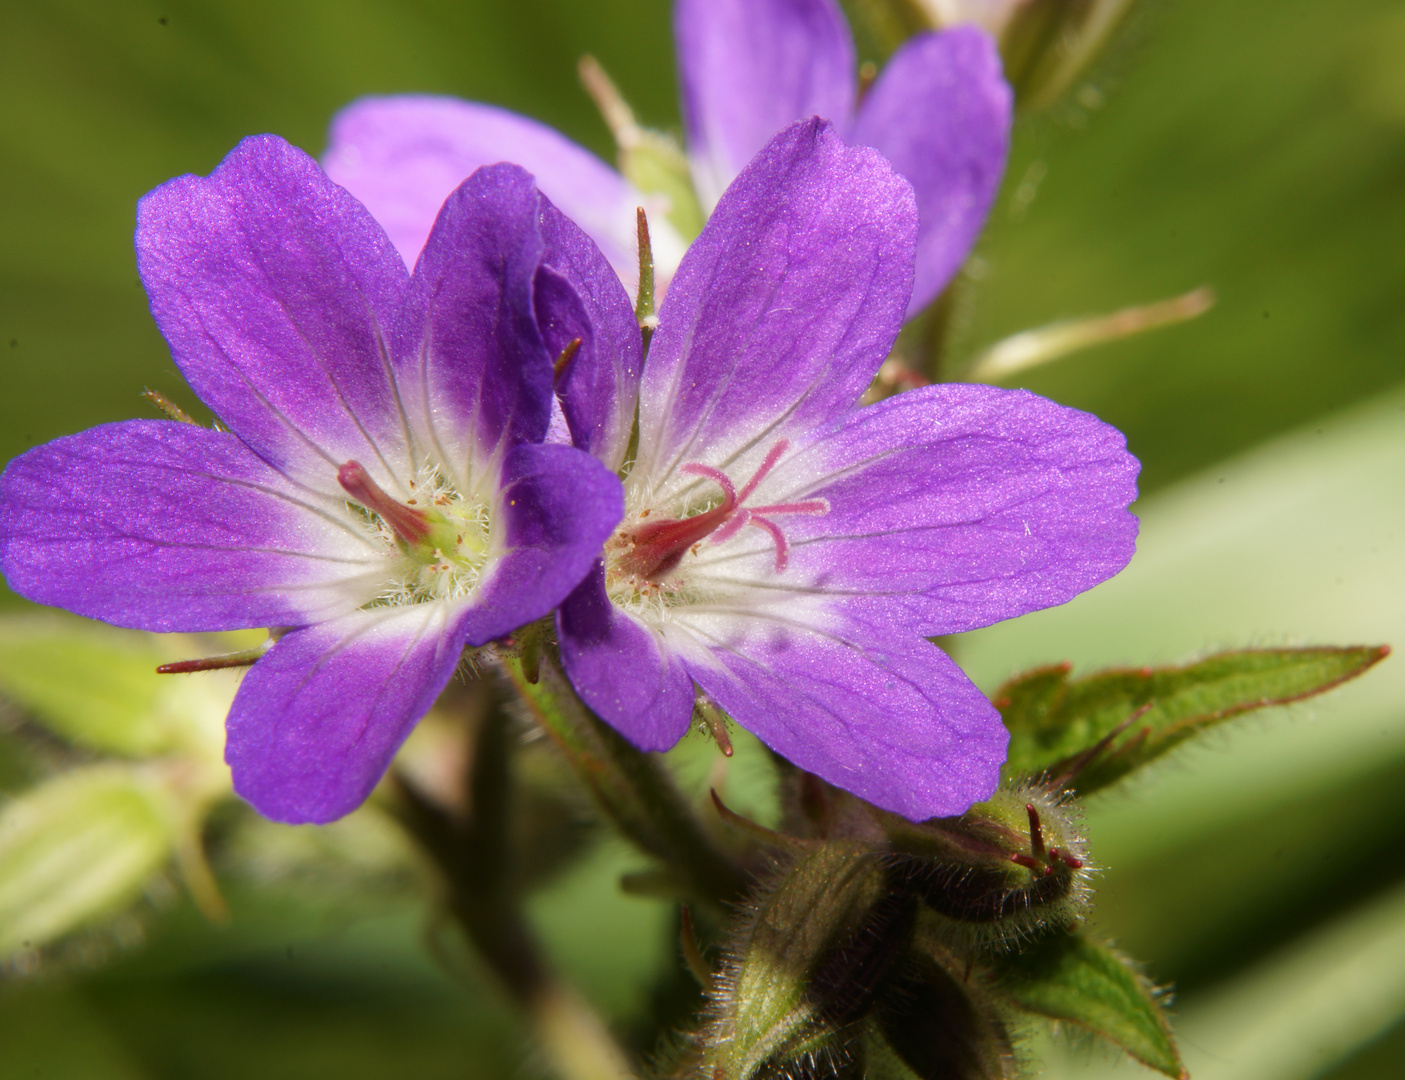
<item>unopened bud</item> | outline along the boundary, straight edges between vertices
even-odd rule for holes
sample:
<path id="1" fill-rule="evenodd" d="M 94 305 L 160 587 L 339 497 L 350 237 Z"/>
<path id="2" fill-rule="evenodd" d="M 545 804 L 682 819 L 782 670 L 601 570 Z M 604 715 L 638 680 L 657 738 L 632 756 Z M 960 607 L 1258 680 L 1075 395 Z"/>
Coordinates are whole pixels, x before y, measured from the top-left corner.
<path id="1" fill-rule="evenodd" d="M 1018 1073 L 1010 1037 L 1000 1014 L 975 981 L 955 976 L 948 965 L 918 947 L 908 956 L 879 999 L 864 1044 L 866 1076 L 913 1080 L 1008 1080 Z"/>
<path id="2" fill-rule="evenodd" d="M 711 1080 L 750 1080 L 754 1078 L 805 1075 L 807 1069 L 821 1068 L 820 1075 L 836 1075 L 851 1058 L 847 1028 L 871 1008 L 875 994 L 912 933 L 913 906 L 905 891 L 893 889 L 881 853 L 857 844 L 833 842 L 812 849 L 760 891 L 729 950 L 731 956 L 713 982 L 712 1019 L 701 1035 L 696 1074 Z"/>
<path id="3" fill-rule="evenodd" d="M 894 851 L 895 872 L 921 897 L 944 941 L 958 949 L 1004 948 L 1047 927 L 1072 927 L 1082 922 L 1089 901 L 1089 860 L 1078 827 L 1076 807 L 1067 798 L 1043 788 L 1011 784 L 959 817 L 914 824 L 889 815 L 883 818 Z"/>

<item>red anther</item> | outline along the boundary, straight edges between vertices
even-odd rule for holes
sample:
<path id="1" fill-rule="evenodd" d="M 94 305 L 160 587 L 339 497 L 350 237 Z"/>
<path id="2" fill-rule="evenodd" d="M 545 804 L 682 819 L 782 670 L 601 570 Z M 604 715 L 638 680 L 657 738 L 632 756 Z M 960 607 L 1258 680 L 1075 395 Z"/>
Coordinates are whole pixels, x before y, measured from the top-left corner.
<path id="1" fill-rule="evenodd" d="M 1068 853 L 1058 848 L 1051 848 L 1049 853 L 1051 857 L 1061 861 L 1070 868 L 1076 870 L 1083 868 L 1084 864 L 1083 861 Z"/>
<path id="2" fill-rule="evenodd" d="M 1036 871 L 1041 869 L 1048 870 L 1048 868 L 1031 856 L 1020 853 L 1014 853 L 1009 856 L 1011 861 L 1032 871 Z"/>
<path id="3" fill-rule="evenodd" d="M 1035 856 L 1043 856 L 1045 852 L 1041 821 L 1036 807 L 1032 804 L 1027 804 L 1026 808 L 1029 821 L 1030 831 L 1031 847 Z"/>
<path id="4" fill-rule="evenodd" d="M 361 465 L 353 460 L 341 466 L 338 472 L 338 482 L 349 495 L 364 506 L 378 514 L 402 540 L 411 545 L 421 545 L 428 537 L 431 531 L 428 517 L 424 512 L 401 504 L 380 488 Z"/>

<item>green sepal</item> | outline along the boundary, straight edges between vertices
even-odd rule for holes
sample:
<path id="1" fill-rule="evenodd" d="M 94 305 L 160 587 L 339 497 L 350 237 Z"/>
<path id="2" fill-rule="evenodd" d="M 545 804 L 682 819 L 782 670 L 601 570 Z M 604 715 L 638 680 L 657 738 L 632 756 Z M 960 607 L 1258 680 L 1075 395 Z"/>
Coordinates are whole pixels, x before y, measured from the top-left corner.
<path id="1" fill-rule="evenodd" d="M 0 814 L 0 958 L 27 947 L 40 947 L 82 926 L 123 909 L 140 895 L 144 885 L 173 856 L 181 831 L 180 814 L 162 785 L 132 767 L 108 765 L 73 770 L 34 788 L 7 804 Z"/>
<path id="2" fill-rule="evenodd" d="M 954 975 L 947 965 L 953 958 L 925 949 L 920 941 L 879 998 L 863 1039 L 864 1080 L 1008 1080 L 1017 1074 L 1014 1050 L 1005 1024 L 983 989 L 971 981 Z"/>
<path id="3" fill-rule="evenodd" d="M 841 1028 L 866 1008 L 872 988 L 864 973 L 881 977 L 887 938 L 905 939 L 910 923 L 901 903 L 894 907 L 880 856 L 866 845 L 831 841 L 798 860 L 771 884 L 763 887 L 729 952 L 733 958 L 717 979 L 715 1015 L 702 1037 L 704 1074 L 722 1080 L 746 1080 L 784 1074 L 791 1065 L 805 1061 L 837 1061 L 844 1056 Z"/>
<path id="4" fill-rule="evenodd" d="M 1059 934 L 1038 941 L 1023 950 L 998 957 L 993 962 L 995 984 L 1001 994 L 1026 1012 L 1079 1025 L 1117 1046 L 1141 1062 L 1177 1080 L 1187 1076 L 1168 1024 L 1151 985 L 1118 952 L 1078 935 Z"/>
<path id="5" fill-rule="evenodd" d="M 636 142 L 619 150 L 619 163 L 623 174 L 642 193 L 662 196 L 668 201 L 667 220 L 682 236 L 689 243 L 698 236 L 707 220 L 694 188 L 687 158 L 675 139 L 664 133 L 645 128 L 638 128 Z"/>
<path id="6" fill-rule="evenodd" d="M 1197 734 L 1226 719 L 1254 709 L 1290 703 L 1321 693 L 1365 672 L 1390 652 L 1387 646 L 1361 646 L 1227 651 L 1187 665 L 1154 669 L 1113 669 L 1070 681 L 1067 666 L 1039 668 L 1013 679 L 996 692 L 995 702 L 1011 735 L 1006 777 L 1046 770 L 1056 776 L 1105 738 L 1112 737 L 1110 744 L 1079 767 L 1069 786 L 1084 795 L 1110 785 Z M 1131 719 L 1125 732 L 1113 734 Z"/>

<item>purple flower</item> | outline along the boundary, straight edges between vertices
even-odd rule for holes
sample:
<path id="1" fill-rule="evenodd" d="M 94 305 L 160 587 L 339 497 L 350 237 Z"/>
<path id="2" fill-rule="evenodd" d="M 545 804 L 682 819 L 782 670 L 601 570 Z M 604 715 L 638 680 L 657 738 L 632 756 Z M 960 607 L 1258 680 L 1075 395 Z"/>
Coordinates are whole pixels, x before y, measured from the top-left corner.
<path id="1" fill-rule="evenodd" d="M 913 186 L 919 215 L 915 281 L 907 312 L 914 315 L 939 293 L 969 254 L 1000 184 L 1008 151 L 1012 99 L 993 40 L 974 26 L 916 35 L 897 51 L 859 103 L 854 45 L 844 18 L 835 0 L 676 0 L 675 23 L 688 145 L 696 185 L 706 205 L 714 203 L 749 160 L 784 126 L 812 114 L 831 120 L 847 143 L 875 147 Z"/>
<path id="2" fill-rule="evenodd" d="M 744 165 L 782 128 L 812 114 L 831 120 L 848 143 L 878 148 L 914 186 L 919 212 L 916 280 L 908 311 L 914 314 L 938 294 L 966 258 L 998 189 L 1008 150 L 1012 100 L 993 41 L 974 26 L 917 35 L 900 48 L 858 106 L 855 47 L 835 0 L 676 0 L 675 25 L 688 149 L 696 187 L 709 210 Z M 388 230 L 407 261 L 413 261 L 444 196 L 475 167 L 499 160 L 513 160 L 533 172 L 542 191 L 595 240 L 626 283 L 635 278 L 634 207 L 651 203 L 605 163 L 545 126 L 496 108 L 446 98 L 405 96 L 362 99 L 334 119 L 325 164 L 329 174 L 359 197 Z M 684 246 L 659 212 L 650 212 L 660 277 L 670 279 Z"/>
<path id="3" fill-rule="evenodd" d="M 625 515 L 601 563 L 557 612 L 565 669 L 587 704 L 641 748 L 661 751 L 686 732 L 699 686 L 735 720 L 795 764 L 884 807 L 916 819 L 961 812 L 995 787 L 1007 739 L 996 710 L 943 652 L 924 638 L 963 631 L 1065 601 L 1122 569 L 1133 552 L 1137 523 L 1129 511 L 1138 467 L 1117 431 L 1093 417 L 1026 392 L 971 385 L 932 385 L 862 408 L 855 405 L 890 348 L 908 305 L 919 226 L 912 189 L 875 150 L 847 146 L 830 125 L 812 119 L 777 135 L 732 184 L 674 276 L 641 376 L 628 298 L 601 258 L 572 262 L 580 299 L 574 307 L 538 299 L 549 343 L 591 328 L 596 340 L 623 343 L 614 381 L 600 376 L 601 349 L 583 355 L 580 396 L 568 380 L 562 392 L 568 414 L 638 415 L 637 446 L 628 462 L 629 426 L 579 443 L 625 476 Z"/>
<path id="4" fill-rule="evenodd" d="M 552 361 L 532 313 L 536 283 L 554 258 L 542 233 L 543 201 L 526 173 L 511 165 L 481 170 L 447 198 L 412 278 L 379 224 L 306 155 L 271 135 L 244 140 L 209 178 L 184 175 L 141 200 L 135 246 L 154 316 L 188 382 L 229 430 L 165 421 L 112 423 L 38 447 L 10 463 L 0 481 L 0 563 L 13 589 L 30 598 L 130 628 L 186 632 L 265 626 L 282 629 L 243 681 L 229 715 L 227 753 L 237 791 L 268 817 L 291 822 L 332 820 L 358 806 L 458 666 L 464 645 L 481 645 L 551 611 L 588 571 L 621 514 L 620 482 L 587 453 L 542 443 L 552 410 Z"/>

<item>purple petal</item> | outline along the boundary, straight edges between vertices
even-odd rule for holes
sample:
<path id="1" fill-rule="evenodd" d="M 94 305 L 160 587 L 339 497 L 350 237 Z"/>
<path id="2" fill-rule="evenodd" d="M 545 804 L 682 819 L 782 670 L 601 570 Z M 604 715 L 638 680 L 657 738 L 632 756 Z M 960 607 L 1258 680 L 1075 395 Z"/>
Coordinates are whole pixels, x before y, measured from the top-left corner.
<path id="1" fill-rule="evenodd" d="M 533 283 L 544 249 L 538 220 L 541 197 L 527 172 L 513 165 L 494 165 L 478 171 L 455 190 L 444 205 L 415 270 L 411 295 L 395 337 L 396 376 L 409 424 L 429 454 L 456 471 L 461 490 L 473 486 L 474 465 L 499 453 L 499 448 L 541 439 L 549 428 L 552 397 L 552 362 L 538 329 L 533 308 Z"/>
<path id="2" fill-rule="evenodd" d="M 801 438 L 845 412 L 868 385 L 897 335 L 910 289 L 917 215 L 910 186 L 872 149 L 846 146 L 828 123 L 814 120 L 794 125 L 778 136 L 739 176 L 684 259 L 663 304 L 641 386 L 640 439 L 636 473 L 658 484 L 681 464 L 699 460 L 719 468 L 739 467 L 738 484 L 781 437 Z"/>
<path id="3" fill-rule="evenodd" d="M 288 823 L 325 823 L 349 813 L 363 802 L 414 725 L 428 710 L 459 664 L 464 642 L 463 611 L 441 602 L 361 611 L 327 623 L 286 634 L 252 668 L 240 686 L 227 720 L 226 760 L 232 768 L 235 791 L 267 818 Z"/>
<path id="4" fill-rule="evenodd" d="M 442 204 L 458 185 L 480 167 L 504 161 L 518 164 L 534 175 L 541 190 L 598 242 L 622 277 L 631 277 L 635 272 L 635 211 L 642 199 L 632 186 L 601 160 L 547 126 L 505 110 L 451 98 L 409 95 L 362 99 L 345 108 L 334 118 L 324 162 L 328 174 L 364 203 L 389 234 L 408 266 L 416 261 Z"/>
<path id="5" fill-rule="evenodd" d="M 711 616 L 689 621 L 712 641 L 714 661 L 708 665 L 688 664 L 692 677 L 733 719 L 794 764 L 885 809 L 918 820 L 961 813 L 994 791 L 1009 738 L 997 711 L 944 653 L 926 641 L 905 635 L 880 622 L 868 625 L 791 607 L 784 618 Z"/>
<path id="6" fill-rule="evenodd" d="M 855 52 L 846 22 L 834 0 L 679 0 L 675 5 L 675 31 L 684 117 L 696 184 L 707 207 L 716 203 L 733 178 L 777 133 L 796 121 L 815 115 L 847 127 L 855 97 Z"/>
<path id="7" fill-rule="evenodd" d="M 547 250 L 536 283 L 536 313 L 550 354 L 558 357 L 572 339 L 581 338 L 581 346 L 555 386 L 575 445 L 597 457 L 612 470 L 621 467 L 632 434 L 643 357 L 640 331 L 632 306 L 618 278 L 595 245 L 576 225 L 549 204 L 543 207 L 542 228 Z"/>
<path id="8" fill-rule="evenodd" d="M 687 731 L 694 708 L 693 682 L 673 650 L 658 635 L 615 607 L 605 590 L 603 565 L 598 563 L 593 571 L 558 609 L 557 624 L 563 667 L 585 704 L 639 748 L 650 752 L 671 748 Z"/>
<path id="9" fill-rule="evenodd" d="M 1026 392 L 958 383 L 912 390 L 856 412 L 840 429 L 800 452 L 776 471 L 775 486 L 763 493 L 767 501 L 822 497 L 831 504 L 828 514 L 784 518 L 792 553 L 787 577 L 805 591 L 819 589 L 928 636 L 963 631 L 1064 602 L 1121 570 L 1134 553 L 1138 521 L 1125 507 L 1136 497 L 1137 460 L 1127 453 L 1122 433 L 1092 416 Z"/>
<path id="10" fill-rule="evenodd" d="M 526 445 L 509 452 L 504 463 L 499 511 L 506 515 L 505 553 L 497 558 L 489 577 L 476 595 L 466 626 L 468 644 L 479 645 L 549 613 L 576 587 L 598 558 L 601 547 L 623 515 L 623 492 L 618 478 L 592 457 L 570 446 Z"/>
<path id="11" fill-rule="evenodd" d="M 915 283 L 908 310 L 911 315 L 926 306 L 946 285 L 970 252 L 998 191 L 1006 163 L 1012 119 L 1012 93 L 1002 74 L 1000 58 L 993 40 L 979 29 L 967 26 L 912 38 L 893 56 L 865 98 L 849 141 L 877 148 L 914 187 L 920 215 Z"/>
<path id="12" fill-rule="evenodd" d="M 157 631 L 189 632 L 276 625 L 298 625 L 345 613 L 374 596 L 384 572 L 384 558 L 344 515 L 345 504 L 323 501 L 292 484 L 253 454 L 233 435 L 167 421 L 132 421 L 102 426 L 40 446 L 11 461 L 0 480 L 0 563 L 12 589 L 31 599 L 124 626 Z"/>
<path id="13" fill-rule="evenodd" d="M 189 384 L 231 429 L 271 464 L 324 492 L 336 493 L 335 468 L 353 458 L 395 474 L 404 467 L 405 438 L 383 342 L 409 282 L 403 266 L 380 227 L 356 200 L 325 177 L 312 158 L 275 136 L 257 136 L 241 141 L 209 178 L 181 176 L 152 191 L 139 203 L 136 242 L 139 268 L 155 318 Z"/>

